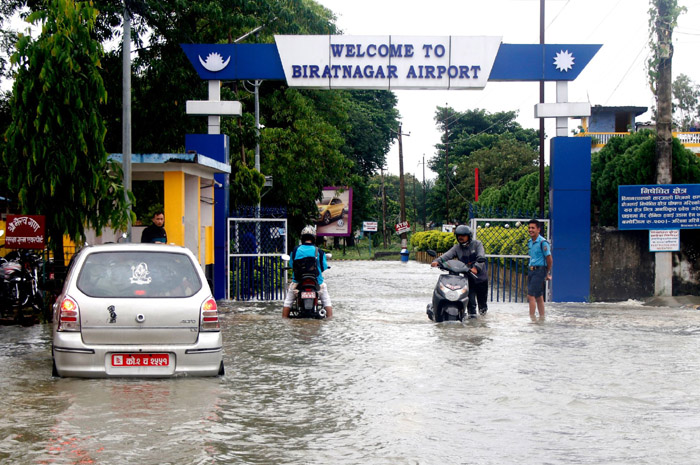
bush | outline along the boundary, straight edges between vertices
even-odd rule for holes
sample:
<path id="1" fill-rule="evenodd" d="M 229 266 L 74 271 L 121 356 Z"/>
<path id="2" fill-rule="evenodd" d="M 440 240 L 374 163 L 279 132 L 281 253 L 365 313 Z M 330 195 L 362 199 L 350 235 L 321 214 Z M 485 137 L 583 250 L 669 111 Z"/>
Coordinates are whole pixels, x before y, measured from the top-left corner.
<path id="1" fill-rule="evenodd" d="M 456 242 L 455 236 L 451 233 L 446 233 L 436 230 L 431 230 L 427 231 L 414 233 L 411 237 L 410 244 L 416 250 L 421 251 L 434 250 L 439 253 L 445 252 L 455 244 Z"/>

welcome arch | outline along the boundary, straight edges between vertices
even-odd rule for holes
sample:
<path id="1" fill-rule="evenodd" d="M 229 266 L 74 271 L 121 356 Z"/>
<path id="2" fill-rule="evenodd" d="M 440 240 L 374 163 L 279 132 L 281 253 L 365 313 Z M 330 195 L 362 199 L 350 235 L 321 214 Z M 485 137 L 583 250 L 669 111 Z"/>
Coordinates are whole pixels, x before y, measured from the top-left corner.
<path id="1" fill-rule="evenodd" d="M 489 81 L 556 81 L 556 103 L 536 103 L 533 110 L 536 118 L 556 118 L 556 136 L 550 142 L 550 205 L 552 244 L 557 264 L 553 271 L 552 301 L 587 301 L 590 294 L 590 186 L 591 139 L 587 137 L 568 137 L 568 118 L 590 116 L 591 104 L 568 102 L 568 82 L 576 79 L 600 48 L 599 44 L 503 44 L 499 36 L 361 36 L 327 35 L 291 36 L 275 36 L 275 44 L 182 44 L 183 50 L 200 77 L 209 82 L 209 101 L 187 101 L 188 114 L 206 115 L 209 119 L 209 138 L 198 137 L 196 143 L 185 148 L 206 155 L 208 150 L 228 152 L 228 138 L 219 134 L 220 116 L 241 114 L 239 102 L 221 102 L 219 91 L 221 80 L 283 80 L 291 87 L 317 89 L 371 89 L 388 90 L 411 89 L 476 90 L 484 88 Z M 215 297 L 220 298 L 226 295 L 227 262 L 225 252 L 225 222 L 228 211 L 228 175 L 217 174 L 215 218 L 215 260 L 214 277 Z"/>

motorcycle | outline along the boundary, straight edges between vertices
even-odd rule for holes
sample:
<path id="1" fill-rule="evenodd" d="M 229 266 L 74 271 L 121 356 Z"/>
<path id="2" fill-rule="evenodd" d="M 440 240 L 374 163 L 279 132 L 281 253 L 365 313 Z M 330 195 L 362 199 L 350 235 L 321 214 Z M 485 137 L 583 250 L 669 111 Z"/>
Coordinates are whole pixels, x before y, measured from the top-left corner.
<path id="1" fill-rule="evenodd" d="M 447 274 L 441 274 L 434 290 L 432 299 L 432 303 L 427 305 L 426 313 L 431 321 L 439 322 L 448 321 L 463 321 L 467 307 L 469 285 L 465 273 L 470 273 L 468 266 L 461 261 L 453 259 L 451 260 L 442 260 L 438 257 L 438 267 L 440 270 L 447 271 Z M 437 256 L 435 251 L 430 250 L 426 252 L 433 257 Z M 468 318 L 477 318 L 476 312 L 468 314 Z"/>
<path id="2" fill-rule="evenodd" d="M 316 272 L 310 269 L 304 270 L 295 266 L 296 270 L 290 267 L 286 267 L 283 269 L 288 270 L 292 269 L 300 277 L 296 278 L 298 282 L 295 291 L 295 296 L 290 309 L 289 318 L 326 319 L 327 313 L 320 298 L 320 287 L 318 283 Z M 289 255 L 283 253 L 282 258 L 286 263 L 291 259 Z M 326 254 L 326 258 L 331 258 L 331 254 Z M 316 264 L 314 259 L 313 267 L 315 268 Z"/>
<path id="3" fill-rule="evenodd" d="M 38 271 L 41 267 L 42 258 L 30 251 L 22 250 L 16 250 L 7 254 L 4 258 L 0 259 L 0 304 L 2 308 L 2 317 L 13 320 L 17 323 L 24 323 L 34 319 L 34 315 L 38 315 L 42 310 L 43 299 L 38 287 Z M 24 309 L 31 308 L 33 315 L 25 315 Z"/>

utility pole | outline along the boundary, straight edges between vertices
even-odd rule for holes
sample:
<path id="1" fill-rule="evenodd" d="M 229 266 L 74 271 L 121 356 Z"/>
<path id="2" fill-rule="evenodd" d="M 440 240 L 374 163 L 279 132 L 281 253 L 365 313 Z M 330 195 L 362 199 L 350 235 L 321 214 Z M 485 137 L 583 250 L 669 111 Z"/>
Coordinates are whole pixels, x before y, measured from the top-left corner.
<path id="1" fill-rule="evenodd" d="M 386 217 L 386 194 L 384 180 L 384 169 L 382 166 L 381 171 L 381 184 L 382 206 L 382 232 L 384 249 L 388 248 L 387 240 Z"/>
<path id="2" fill-rule="evenodd" d="M 423 174 L 423 206 L 422 215 L 423 221 L 424 231 L 427 230 L 426 217 L 427 206 L 426 201 L 426 195 L 425 172 L 425 154 L 423 154 L 422 164 Z"/>
<path id="3" fill-rule="evenodd" d="M 122 159 L 123 181 L 127 207 L 127 241 L 131 242 L 132 236 L 131 207 L 128 194 L 132 190 L 131 171 L 131 154 L 132 150 L 131 131 L 131 61 L 130 57 L 131 51 L 131 25 L 130 14 L 125 2 L 123 20 L 123 38 L 122 103 Z"/>
<path id="4" fill-rule="evenodd" d="M 672 66 L 673 47 L 672 42 L 673 23 L 670 19 L 673 15 L 672 8 L 677 7 L 675 1 L 654 1 L 657 10 L 655 25 L 657 40 L 655 54 L 658 63 L 656 85 L 657 113 L 656 122 L 656 184 L 670 184 L 672 180 Z M 672 296 L 672 284 L 673 268 L 671 252 L 656 252 L 655 257 L 655 295 L 662 296 Z"/>
<path id="5" fill-rule="evenodd" d="M 416 224 L 418 220 L 417 207 L 416 185 L 416 178 L 417 177 L 413 176 L 413 182 L 412 180 L 413 186 L 413 196 L 414 216 L 415 220 Z"/>
<path id="6" fill-rule="evenodd" d="M 410 136 L 410 133 L 406 134 L 402 134 L 402 126 L 400 123 L 398 133 L 399 149 L 400 193 L 400 222 L 406 222 L 405 199 L 405 192 L 404 179 L 403 164 L 402 135 Z M 401 248 L 406 250 L 407 246 L 407 234 L 404 232 L 400 234 L 401 240 Z"/>
<path id="7" fill-rule="evenodd" d="M 447 115 L 447 111 L 446 109 L 444 124 L 445 122 L 445 173 L 446 195 L 446 213 L 445 222 L 449 223 L 450 214 L 449 213 L 449 149 L 449 136 Z"/>
<path id="8" fill-rule="evenodd" d="M 539 201 L 540 217 L 545 218 L 544 197 L 544 191 L 545 171 L 544 167 L 545 149 L 545 122 L 544 118 L 540 118 L 539 125 Z M 544 48 L 545 40 L 545 0 L 540 0 L 540 43 Z M 543 79 L 539 83 L 540 102 L 542 105 L 545 101 L 545 83 Z"/>

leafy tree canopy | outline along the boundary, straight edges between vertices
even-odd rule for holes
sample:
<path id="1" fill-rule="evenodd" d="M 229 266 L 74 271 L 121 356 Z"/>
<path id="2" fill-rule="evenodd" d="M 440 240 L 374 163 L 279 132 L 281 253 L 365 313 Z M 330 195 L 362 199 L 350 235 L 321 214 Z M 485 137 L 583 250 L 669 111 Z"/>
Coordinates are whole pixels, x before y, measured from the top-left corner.
<path id="1" fill-rule="evenodd" d="M 457 167 L 456 178 L 459 182 L 455 188 L 471 203 L 475 199 L 475 170 L 479 168 L 479 187 L 481 192 L 484 188 L 499 188 L 528 174 L 538 172 L 537 163 L 539 154 L 528 145 L 515 139 L 511 134 L 498 135 L 491 147 L 479 149 Z M 460 202 L 454 207 L 458 218 L 468 218 L 469 202 Z"/>
<path id="2" fill-rule="evenodd" d="M 223 82 L 222 99 L 242 101 L 244 112 L 243 118 L 222 118 L 222 131 L 231 137 L 231 197 L 233 206 L 258 203 L 287 206 L 297 222 L 309 221 L 316 211 L 315 201 L 324 185 L 348 185 L 355 189 L 353 212 L 363 212 L 370 196 L 363 195 L 367 177 L 384 165 L 384 158 L 393 139 L 390 129 L 397 127 L 396 98 L 393 93 L 384 91 L 299 91 L 287 89 L 283 82 L 264 81 L 260 87 L 260 118 L 264 128 L 260 135 L 262 173 L 273 176 L 273 189 L 263 188 L 263 176 L 252 169 L 256 136 L 253 117 L 254 103 L 252 82 Z M 256 2 L 207 0 L 130 0 L 125 3 L 131 13 L 135 48 L 132 63 L 132 146 L 135 153 L 178 152 L 184 150 L 184 133 L 207 133 L 206 118 L 186 116 L 184 101 L 207 99 L 207 84 L 198 77 L 181 50 L 180 43 L 231 43 L 259 26 L 265 26 L 244 41 L 271 44 L 274 34 L 337 34 L 333 13 L 311 0 L 260 1 Z M 101 60 L 104 86 L 110 97 L 102 111 L 106 126 L 105 146 L 108 152 L 121 152 L 121 59 L 121 51 L 117 48 L 109 51 Z M 93 4 L 100 13 L 90 34 L 102 43 L 120 43 L 124 3 L 120 0 L 96 0 Z M 30 11 L 43 11 L 46 7 L 43 0 L 8 0 L 0 10 L 0 15 L 7 17 L 25 7 Z"/>
<path id="3" fill-rule="evenodd" d="M 517 113 L 513 111 L 492 113 L 480 109 L 457 112 L 448 107 L 438 107 L 435 117 L 436 124 L 443 132 L 441 143 L 436 146 L 438 152 L 429 162 L 430 169 L 439 174 L 431 194 L 431 204 L 436 206 L 437 210 L 433 210 L 431 216 L 435 221 L 446 221 L 448 202 L 446 198 L 449 189 L 449 220 L 466 219 L 470 201 L 474 200 L 474 168 L 478 166 L 486 172 L 486 183 L 495 182 L 501 185 L 510 180 L 502 177 L 522 161 L 523 170 L 517 167 L 515 173 L 525 174 L 534 168 L 531 156 L 539 145 L 538 131 L 523 128 L 515 120 Z M 519 148 L 511 156 L 510 151 L 515 147 Z M 479 151 L 492 148 L 496 150 L 489 152 Z M 472 160 L 478 152 L 477 160 Z"/>
<path id="4" fill-rule="evenodd" d="M 539 172 L 537 171 L 524 176 L 519 179 L 510 181 L 499 187 L 495 186 L 486 188 L 480 195 L 479 200 L 476 205 L 481 208 L 492 209 L 504 212 L 512 212 L 511 216 L 533 216 L 531 212 L 537 212 L 539 209 Z M 549 186 L 549 167 L 545 167 L 545 185 Z M 547 196 L 545 196 L 545 217 L 549 216 L 549 206 L 547 200 Z"/>
<path id="5" fill-rule="evenodd" d="M 678 116 L 675 121 L 677 126 L 680 131 L 687 131 L 693 126 L 697 127 L 700 122 L 700 86 L 696 85 L 686 74 L 680 74 L 672 84 L 672 90 L 674 102 L 674 108 Z"/>
<path id="6" fill-rule="evenodd" d="M 591 195 L 592 223 L 604 226 L 617 226 L 618 185 L 629 185 L 654 184 L 656 171 L 655 156 L 656 143 L 653 131 L 644 130 L 621 138 L 612 138 L 601 151 L 592 155 L 592 190 Z M 672 184 L 696 183 L 700 183 L 700 158 L 681 144 L 675 137 L 672 144 Z"/>
<path id="7" fill-rule="evenodd" d="M 48 235 L 55 251 L 62 251 L 62 237 L 67 234 L 75 241 L 83 240 L 85 227 L 92 227 L 98 232 L 108 225 L 119 226 L 126 222 L 125 196 L 121 183 L 122 176 L 118 166 L 108 162 L 103 143 L 106 129 L 99 111 L 107 96 L 99 71 L 102 46 L 92 37 L 97 11 L 87 3 L 75 3 L 71 0 L 52 0 L 46 9 L 31 14 L 27 20 L 42 25 L 42 33 L 36 40 L 21 34 L 12 61 L 17 69 L 10 105 L 12 121 L 5 134 L 6 144 L 3 153 L 3 162 L 8 170 L 8 190 L 15 194 L 23 212 L 46 215 Z"/>

